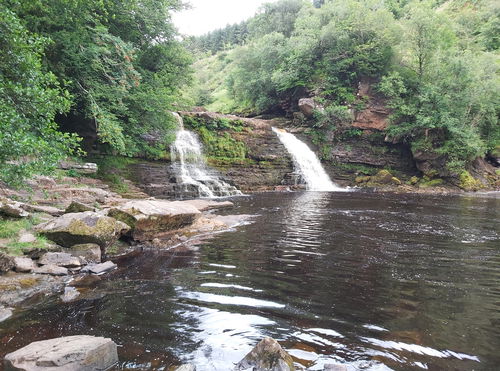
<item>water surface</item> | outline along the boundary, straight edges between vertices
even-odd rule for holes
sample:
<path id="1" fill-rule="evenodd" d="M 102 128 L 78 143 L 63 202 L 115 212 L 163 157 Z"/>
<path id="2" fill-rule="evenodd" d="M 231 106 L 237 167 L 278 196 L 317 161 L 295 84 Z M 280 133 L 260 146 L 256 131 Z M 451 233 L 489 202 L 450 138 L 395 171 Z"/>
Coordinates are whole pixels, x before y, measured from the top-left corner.
<path id="1" fill-rule="evenodd" d="M 268 193 L 235 200 L 237 206 L 231 213 L 254 214 L 253 222 L 191 246 L 173 251 L 146 251 L 141 256 L 119 262 L 119 270 L 104 277 L 101 282 L 83 292 L 83 300 L 61 305 L 56 298 L 48 298 L 34 308 L 21 313 L 0 325 L 0 356 L 36 340 L 72 334 L 88 334 L 112 337 L 120 346 L 120 369 L 166 369 L 171 365 L 192 361 L 201 370 L 229 370 L 264 336 L 274 336 L 303 365 L 320 371 L 326 363 L 347 363 L 370 370 L 495 370 L 500 366 L 500 198 L 493 196 L 443 196 L 309 192 L 305 193 Z"/>

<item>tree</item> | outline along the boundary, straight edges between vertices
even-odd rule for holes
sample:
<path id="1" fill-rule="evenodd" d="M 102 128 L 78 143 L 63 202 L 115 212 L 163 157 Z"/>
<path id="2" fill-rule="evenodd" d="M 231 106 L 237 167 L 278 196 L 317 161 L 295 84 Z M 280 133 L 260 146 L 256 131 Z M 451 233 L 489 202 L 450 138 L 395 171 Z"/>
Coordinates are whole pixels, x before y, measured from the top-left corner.
<path id="1" fill-rule="evenodd" d="M 75 135 L 62 134 L 54 121 L 55 114 L 66 112 L 69 108 L 70 100 L 68 92 L 61 89 L 54 74 L 44 71 L 42 64 L 42 54 L 49 41 L 27 31 L 13 12 L 4 5 L 0 3 L 0 44 L 2 52 L 0 56 L 0 179 L 10 184 L 17 185 L 25 178 L 35 173 L 45 173 L 53 169 L 59 160 L 73 153 L 77 149 L 78 139 Z"/>

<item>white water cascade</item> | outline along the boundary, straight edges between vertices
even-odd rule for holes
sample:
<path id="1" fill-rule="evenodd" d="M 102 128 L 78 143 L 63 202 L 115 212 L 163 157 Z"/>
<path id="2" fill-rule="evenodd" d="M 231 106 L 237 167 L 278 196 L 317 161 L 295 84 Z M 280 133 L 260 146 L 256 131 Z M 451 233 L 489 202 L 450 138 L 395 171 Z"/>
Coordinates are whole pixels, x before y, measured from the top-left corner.
<path id="1" fill-rule="evenodd" d="M 215 172 L 208 169 L 203 154 L 203 148 L 196 135 L 189 131 L 184 129 L 183 120 L 181 116 L 175 112 L 171 112 L 178 120 L 180 129 L 177 133 L 175 141 L 171 147 L 171 158 L 172 162 L 176 163 L 174 168 L 176 171 L 179 182 L 183 188 L 184 193 L 197 193 L 196 197 L 206 197 L 210 198 L 231 196 L 243 194 L 237 188 L 225 182 L 218 177 Z"/>
<path id="2" fill-rule="evenodd" d="M 279 129 L 272 127 L 273 132 L 277 134 L 278 138 L 285 147 L 292 157 L 296 170 L 299 171 L 301 176 L 306 184 L 307 190 L 311 191 L 334 192 L 346 191 L 346 189 L 339 187 L 333 183 L 325 171 L 315 153 L 303 142 L 296 138 L 293 134 L 289 133 L 282 129 Z"/>

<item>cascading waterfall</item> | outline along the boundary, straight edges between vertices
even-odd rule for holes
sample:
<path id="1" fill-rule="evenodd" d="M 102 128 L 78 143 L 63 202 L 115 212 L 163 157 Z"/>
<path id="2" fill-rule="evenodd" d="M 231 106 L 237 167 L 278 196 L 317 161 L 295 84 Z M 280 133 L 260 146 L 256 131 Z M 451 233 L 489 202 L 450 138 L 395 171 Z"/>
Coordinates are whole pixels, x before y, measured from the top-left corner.
<path id="1" fill-rule="evenodd" d="M 203 148 L 197 137 L 194 133 L 184 129 L 183 119 L 177 112 L 171 112 L 178 120 L 180 129 L 177 133 L 175 141 L 171 147 L 171 156 L 172 162 L 176 163 L 175 169 L 180 182 L 186 193 L 194 191 L 193 190 L 197 191 L 199 197 L 206 197 L 211 198 L 239 195 L 243 194 L 237 188 L 225 182 L 207 168 L 203 154 Z"/>
<path id="2" fill-rule="evenodd" d="M 339 187 L 333 183 L 325 171 L 315 153 L 304 143 L 291 134 L 282 129 L 279 129 L 272 127 L 273 132 L 277 134 L 278 138 L 285 147 L 292 157 L 296 170 L 299 171 L 301 176 L 306 184 L 307 190 L 313 191 L 334 192 L 346 191 L 346 189 Z"/>

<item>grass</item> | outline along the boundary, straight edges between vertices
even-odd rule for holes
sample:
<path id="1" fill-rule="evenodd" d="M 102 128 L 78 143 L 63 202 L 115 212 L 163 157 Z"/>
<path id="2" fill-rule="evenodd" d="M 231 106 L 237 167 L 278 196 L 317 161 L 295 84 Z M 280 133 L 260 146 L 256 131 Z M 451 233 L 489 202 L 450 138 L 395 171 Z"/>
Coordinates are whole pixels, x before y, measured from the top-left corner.
<path id="1" fill-rule="evenodd" d="M 36 214 L 28 218 L 18 219 L 0 219 L 0 238 L 9 240 L 5 242 L 6 249 L 3 250 L 8 254 L 17 256 L 22 255 L 24 250 L 35 248 L 45 249 L 52 245 L 44 236 L 36 236 L 36 241 L 24 243 L 18 242 L 19 233 L 24 230 L 30 231 L 34 225 L 39 224 L 41 221 L 39 215 Z"/>

